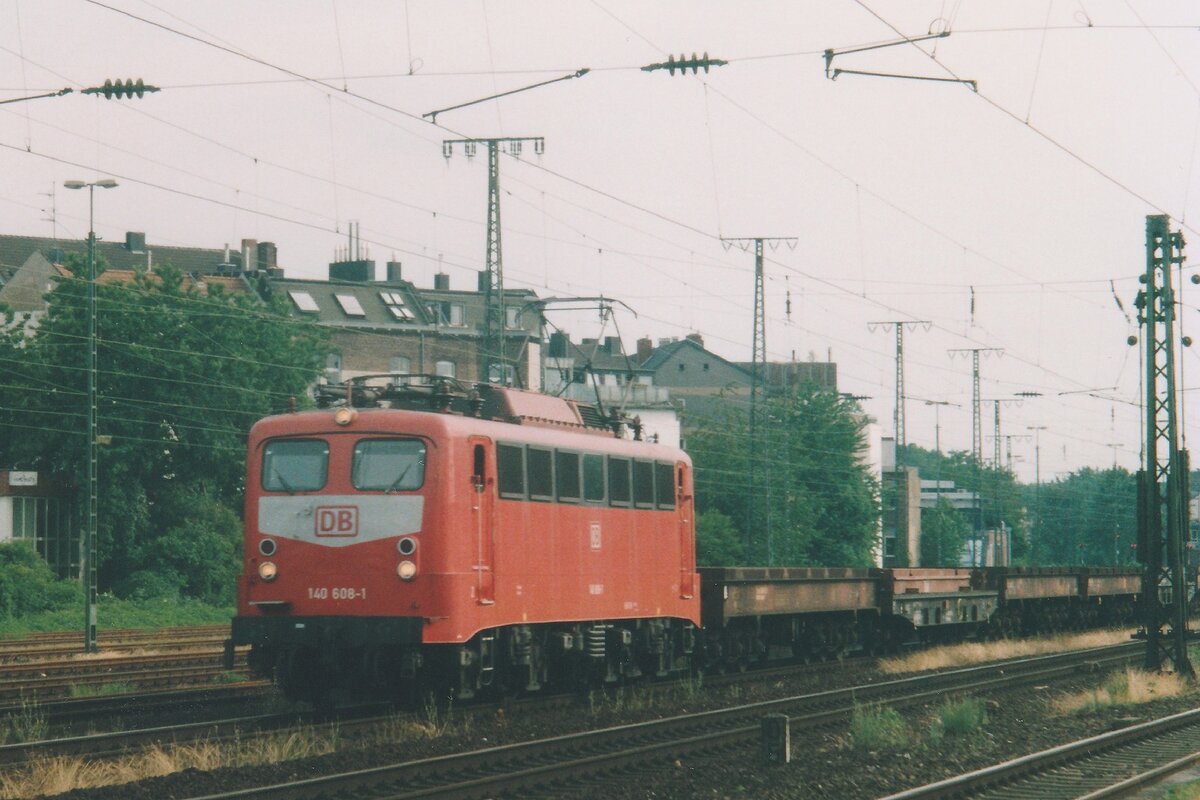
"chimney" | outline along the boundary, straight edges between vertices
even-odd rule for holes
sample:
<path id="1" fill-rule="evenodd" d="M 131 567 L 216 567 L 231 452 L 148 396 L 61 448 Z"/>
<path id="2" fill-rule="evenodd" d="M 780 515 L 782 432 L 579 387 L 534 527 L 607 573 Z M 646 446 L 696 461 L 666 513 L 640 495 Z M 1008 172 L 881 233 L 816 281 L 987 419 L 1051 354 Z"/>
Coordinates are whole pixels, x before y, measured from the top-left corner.
<path id="1" fill-rule="evenodd" d="M 243 239 L 241 243 L 242 263 L 242 272 L 250 272 L 257 269 L 257 240 L 253 239 Z"/>
<path id="2" fill-rule="evenodd" d="M 698 333 L 693 332 L 686 335 L 685 338 L 697 344 L 701 347 L 704 347 L 704 341 L 702 335 Z"/>
<path id="3" fill-rule="evenodd" d="M 145 232 L 139 232 L 127 231 L 125 237 L 125 247 L 129 252 L 136 253 L 142 253 L 145 249 Z"/>
<path id="4" fill-rule="evenodd" d="M 609 355 L 618 356 L 624 354 L 620 337 L 616 336 L 609 336 L 605 338 L 604 345 L 604 349 Z"/>
<path id="5" fill-rule="evenodd" d="M 569 334 L 563 331 L 555 331 L 551 333 L 548 348 L 548 357 L 553 358 L 567 358 L 569 339 Z"/>
<path id="6" fill-rule="evenodd" d="M 490 281 L 489 280 L 489 274 L 486 270 L 482 270 L 477 273 L 477 291 L 481 293 L 486 293 L 488 289 Z"/>
<path id="7" fill-rule="evenodd" d="M 446 291 L 450 289 L 449 282 L 449 274 L 442 272 L 434 274 L 434 289 L 440 291 Z"/>
<path id="8" fill-rule="evenodd" d="M 386 264 L 386 281 L 390 283 L 397 283 L 402 281 L 402 263 L 398 261 L 388 261 Z"/>
<path id="9" fill-rule="evenodd" d="M 653 353 L 653 341 L 648 337 L 642 337 L 637 340 L 636 362 L 640 365 L 645 364 Z"/>
<path id="10" fill-rule="evenodd" d="M 262 242 L 257 245 L 257 263 L 256 267 L 259 269 L 268 270 L 275 268 L 277 260 L 277 249 L 275 243 L 271 242 Z"/>

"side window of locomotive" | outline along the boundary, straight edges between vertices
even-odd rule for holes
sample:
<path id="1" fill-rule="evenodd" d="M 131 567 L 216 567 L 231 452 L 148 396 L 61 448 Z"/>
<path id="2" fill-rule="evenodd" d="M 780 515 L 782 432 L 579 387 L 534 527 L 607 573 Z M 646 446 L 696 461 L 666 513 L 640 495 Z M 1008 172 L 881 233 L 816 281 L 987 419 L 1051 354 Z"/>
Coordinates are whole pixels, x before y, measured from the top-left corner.
<path id="1" fill-rule="evenodd" d="M 633 489 L 635 505 L 640 508 L 653 508 L 655 503 L 654 480 L 654 463 L 635 459 L 633 463 Z"/>
<path id="2" fill-rule="evenodd" d="M 580 454 L 573 452 L 557 450 L 555 454 L 555 471 L 557 498 L 560 502 L 575 503 L 579 502 L 581 496 L 580 487 Z"/>
<path id="3" fill-rule="evenodd" d="M 486 479 L 486 455 L 484 445 L 475 445 L 473 448 L 473 459 L 472 484 L 479 489 L 484 487 Z"/>
<path id="4" fill-rule="evenodd" d="M 584 500 L 590 503 L 602 503 L 606 500 L 605 483 L 604 456 L 596 454 L 584 454 L 582 459 Z"/>
<path id="5" fill-rule="evenodd" d="M 673 510 L 675 506 L 675 497 L 674 490 L 675 486 L 673 465 L 669 463 L 656 462 L 654 465 L 656 494 L 656 502 L 659 509 Z"/>
<path id="6" fill-rule="evenodd" d="M 529 447 L 527 451 L 527 473 L 529 498 L 535 500 L 552 501 L 554 497 L 552 450 Z"/>
<path id="7" fill-rule="evenodd" d="M 305 440 L 280 440 L 267 443 L 264 449 L 262 476 L 263 490 L 281 492 L 318 491 L 326 485 L 328 469 L 329 449 L 328 443 L 322 440 L 309 439 Z"/>
<path id="8" fill-rule="evenodd" d="M 628 459 L 609 457 L 608 462 L 608 471 L 610 502 L 616 506 L 627 506 L 631 504 L 630 463 Z"/>
<path id="9" fill-rule="evenodd" d="M 426 455 L 424 442 L 408 439 L 365 439 L 357 442 L 354 447 L 351 475 L 352 484 L 356 489 L 366 491 L 383 491 L 387 493 L 420 489 L 424 482 Z"/>
<path id="10" fill-rule="evenodd" d="M 497 474 L 499 493 L 502 498 L 517 499 L 523 499 L 525 492 L 525 467 L 524 448 L 517 445 L 496 444 Z"/>

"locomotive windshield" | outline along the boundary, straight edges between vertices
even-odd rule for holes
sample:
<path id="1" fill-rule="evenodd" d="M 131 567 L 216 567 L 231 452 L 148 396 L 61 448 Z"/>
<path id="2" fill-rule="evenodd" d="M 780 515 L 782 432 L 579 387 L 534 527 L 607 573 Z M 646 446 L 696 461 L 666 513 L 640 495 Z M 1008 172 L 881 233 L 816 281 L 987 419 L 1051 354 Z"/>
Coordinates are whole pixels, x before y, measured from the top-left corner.
<path id="1" fill-rule="evenodd" d="M 393 492 L 398 491 L 409 491 L 421 488 L 424 481 L 426 449 L 422 442 L 408 439 L 363 439 L 355 445 L 352 470 L 352 484 L 358 490 Z"/>
<path id="2" fill-rule="evenodd" d="M 317 491 L 326 485 L 329 451 L 328 443 L 322 440 L 307 439 L 303 440 L 285 440 L 269 442 L 264 449 L 262 479 L 263 488 L 268 491 L 281 491 L 292 493 L 299 491 Z"/>

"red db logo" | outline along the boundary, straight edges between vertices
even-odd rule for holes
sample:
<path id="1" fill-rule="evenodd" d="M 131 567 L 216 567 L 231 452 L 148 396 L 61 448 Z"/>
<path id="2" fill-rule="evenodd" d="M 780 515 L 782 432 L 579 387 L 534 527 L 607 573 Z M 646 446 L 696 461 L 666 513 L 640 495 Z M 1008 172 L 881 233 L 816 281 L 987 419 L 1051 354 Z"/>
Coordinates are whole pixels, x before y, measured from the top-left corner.
<path id="1" fill-rule="evenodd" d="M 354 506 L 323 506 L 315 508 L 315 535 L 319 537 L 357 537 L 359 524 L 358 519 L 358 508 Z"/>

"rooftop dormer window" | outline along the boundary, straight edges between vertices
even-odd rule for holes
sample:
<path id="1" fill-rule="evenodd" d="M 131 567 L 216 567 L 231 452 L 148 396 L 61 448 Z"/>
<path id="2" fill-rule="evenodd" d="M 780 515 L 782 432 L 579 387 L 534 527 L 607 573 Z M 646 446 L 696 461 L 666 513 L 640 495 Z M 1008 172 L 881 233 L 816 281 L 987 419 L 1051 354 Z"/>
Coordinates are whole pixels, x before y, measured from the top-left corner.
<path id="1" fill-rule="evenodd" d="M 310 293 L 302 291 L 290 290 L 288 292 L 289 296 L 299 311 L 306 313 L 318 313 L 320 309 Z"/>
<path id="2" fill-rule="evenodd" d="M 400 292 L 385 291 L 379 293 L 381 301 L 385 304 L 395 320 L 400 321 L 412 321 L 414 318 L 412 313 L 407 307 L 403 296 Z"/>
<path id="3" fill-rule="evenodd" d="M 357 297 L 349 294 L 335 294 L 335 298 L 345 314 L 352 317 L 365 317 L 366 314 Z"/>

